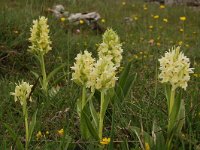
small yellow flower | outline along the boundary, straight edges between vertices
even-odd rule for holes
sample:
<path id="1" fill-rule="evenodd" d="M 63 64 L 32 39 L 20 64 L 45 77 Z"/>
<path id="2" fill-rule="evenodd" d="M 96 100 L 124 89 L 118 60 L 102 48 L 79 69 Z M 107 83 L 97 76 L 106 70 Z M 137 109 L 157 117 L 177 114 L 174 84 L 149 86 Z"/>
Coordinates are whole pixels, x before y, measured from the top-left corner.
<path id="1" fill-rule="evenodd" d="M 134 16 L 134 20 L 138 20 L 138 17 L 136 16 Z"/>
<path id="2" fill-rule="evenodd" d="M 63 16 L 61 19 L 60 17 L 60 21 L 63 22 L 66 20 Z"/>
<path id="3" fill-rule="evenodd" d="M 154 19 L 158 19 L 159 17 L 159 15 L 157 15 L 153 16 Z"/>
<path id="4" fill-rule="evenodd" d="M 105 23 L 105 19 L 101 19 L 101 22 L 104 23 Z"/>
<path id="5" fill-rule="evenodd" d="M 49 135 L 49 131 L 46 131 L 46 135 Z"/>
<path id="6" fill-rule="evenodd" d="M 178 31 L 183 32 L 184 32 L 184 28 L 183 30 L 182 28 Z"/>
<path id="7" fill-rule="evenodd" d="M 58 135 L 63 136 L 64 134 L 64 129 L 61 129 L 57 131 Z"/>
<path id="8" fill-rule="evenodd" d="M 110 143 L 110 138 L 104 138 L 99 142 L 103 145 L 106 145 Z"/>
<path id="9" fill-rule="evenodd" d="M 79 21 L 80 24 L 84 24 L 84 21 L 82 20 Z"/>
<path id="10" fill-rule="evenodd" d="M 145 150 L 150 150 L 150 148 L 149 144 L 145 142 Z"/>
<path id="11" fill-rule="evenodd" d="M 160 5 L 160 9 L 164 9 L 165 7 L 165 5 Z"/>
<path id="12" fill-rule="evenodd" d="M 138 59 L 138 55 L 135 54 L 134 53 L 133 58 Z"/>
<path id="13" fill-rule="evenodd" d="M 163 22 L 167 23 L 169 21 L 167 20 L 169 19 L 165 18 L 164 17 Z"/>
<path id="14" fill-rule="evenodd" d="M 181 21 L 185 21 L 187 19 L 185 18 L 187 17 L 183 16 L 179 18 Z"/>
<path id="15" fill-rule="evenodd" d="M 122 2 L 122 5 L 126 5 L 126 2 Z"/>
<path id="16" fill-rule="evenodd" d="M 148 9 L 146 5 L 143 5 L 143 9 L 146 10 Z"/>
<path id="17" fill-rule="evenodd" d="M 178 44 L 179 45 L 181 46 L 183 43 L 182 41 L 179 41 Z"/>
<path id="18" fill-rule="evenodd" d="M 158 42 L 155 44 L 158 46 L 162 45 Z"/>
<path id="19" fill-rule="evenodd" d="M 151 25 L 150 24 L 149 29 L 153 29 L 153 26 Z"/>
<path id="20" fill-rule="evenodd" d="M 42 133 L 43 132 L 39 131 L 38 132 L 36 135 L 36 140 L 40 140 L 38 139 L 42 138 Z"/>
<path id="21" fill-rule="evenodd" d="M 184 45 L 187 47 L 189 47 L 189 44 Z"/>

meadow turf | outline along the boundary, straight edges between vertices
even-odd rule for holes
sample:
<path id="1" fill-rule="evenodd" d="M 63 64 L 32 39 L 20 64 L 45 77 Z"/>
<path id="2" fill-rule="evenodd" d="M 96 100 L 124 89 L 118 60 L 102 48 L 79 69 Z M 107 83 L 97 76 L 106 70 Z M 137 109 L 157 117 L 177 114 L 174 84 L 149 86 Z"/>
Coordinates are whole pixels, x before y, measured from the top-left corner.
<path id="1" fill-rule="evenodd" d="M 200 141 L 200 32 L 200 8 L 192 8 L 185 6 L 176 6 L 161 8 L 158 3 L 146 3 L 141 0 L 56 0 L 1 0 L 0 3 L 0 108 L 0 149 L 11 149 L 15 147 L 16 141 L 5 126 L 6 124 L 15 131 L 15 135 L 19 136 L 21 141 L 25 140 L 24 122 L 20 104 L 14 102 L 14 98 L 9 94 L 15 90 L 15 83 L 23 80 L 35 85 L 36 81 L 30 70 L 40 73 L 40 69 L 37 64 L 37 60 L 27 51 L 29 45 L 30 29 L 33 20 L 43 15 L 48 17 L 48 21 L 53 50 L 48 53 L 45 57 L 47 73 L 62 63 L 67 62 L 67 66 L 52 80 L 53 83 L 60 75 L 67 74 L 58 84 L 60 88 L 59 92 L 53 97 L 46 96 L 41 92 L 39 84 L 36 84 L 33 96 L 33 102 L 29 104 L 29 114 L 31 115 L 38 108 L 37 121 L 32 140 L 30 144 L 30 149 L 60 149 L 69 144 L 69 149 L 93 149 L 93 146 L 97 145 L 98 141 L 82 141 L 79 129 L 79 121 L 76 109 L 76 102 L 80 95 L 81 90 L 75 83 L 71 81 L 71 67 L 77 54 L 81 51 L 87 50 L 93 53 L 93 56 L 97 56 L 97 45 L 101 43 L 102 35 L 97 33 L 85 24 L 72 26 L 55 18 L 46 10 L 56 4 L 63 4 L 69 12 L 82 12 L 95 11 L 99 13 L 103 20 L 99 19 L 99 25 L 105 29 L 108 27 L 116 31 L 120 38 L 123 45 L 123 58 L 120 70 L 122 71 L 126 64 L 131 61 L 132 62 L 131 71 L 132 75 L 137 73 L 137 78 L 128 97 L 124 101 L 117 105 L 112 110 L 112 104 L 109 105 L 105 120 L 104 136 L 109 138 L 112 125 L 114 143 L 114 149 L 140 149 L 139 142 L 131 126 L 143 127 L 145 131 L 151 133 L 153 121 L 155 121 L 160 125 L 162 129 L 166 129 L 167 119 L 167 107 L 163 84 L 158 81 L 159 66 L 158 59 L 162 57 L 165 51 L 175 45 L 180 45 L 182 51 L 191 59 L 191 67 L 195 68 L 194 73 L 191 77 L 187 91 L 183 93 L 183 98 L 186 104 L 186 112 L 185 125 L 182 131 L 183 135 L 176 143 L 178 149 L 197 149 Z M 64 136 L 57 133 L 60 129 L 64 129 Z M 40 130 L 43 136 L 38 139 L 36 135 Z M 178 17 L 185 16 L 187 20 L 181 21 Z M 80 33 L 76 33 L 76 29 L 80 29 Z M 112 123 L 113 111 L 115 115 Z M 157 14 L 159 18 L 155 19 Z"/>

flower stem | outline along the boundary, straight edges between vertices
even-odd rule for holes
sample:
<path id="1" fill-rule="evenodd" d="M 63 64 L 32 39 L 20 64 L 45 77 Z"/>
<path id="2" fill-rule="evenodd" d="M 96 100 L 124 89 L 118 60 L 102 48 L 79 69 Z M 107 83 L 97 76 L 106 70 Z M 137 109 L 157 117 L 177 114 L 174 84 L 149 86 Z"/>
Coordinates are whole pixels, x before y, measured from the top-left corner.
<path id="1" fill-rule="evenodd" d="M 169 115 L 169 117 L 171 113 L 174 105 L 175 91 L 172 87 L 170 97 L 170 102 Z"/>
<path id="2" fill-rule="evenodd" d="M 102 91 L 101 94 L 101 100 L 100 113 L 99 127 L 99 138 L 102 139 L 103 123 L 104 117 L 103 111 L 104 107 L 103 109 L 104 105 L 103 107 L 104 103 L 104 99 L 105 101 L 104 95 L 104 91 Z"/>
<path id="3" fill-rule="evenodd" d="M 28 150 L 29 138 L 29 133 L 28 120 L 28 114 L 26 105 L 26 101 L 23 105 L 23 112 L 25 124 L 26 134 L 26 140 L 25 145 L 25 149 Z"/>
<path id="4" fill-rule="evenodd" d="M 82 107 L 81 105 L 82 109 L 82 111 L 86 103 L 86 88 L 85 84 L 82 88 L 82 105 L 81 103 Z"/>
<path id="5" fill-rule="evenodd" d="M 169 104 L 169 110 L 168 114 L 169 112 L 168 117 L 169 117 L 168 120 L 168 134 L 167 145 L 167 149 L 170 150 L 172 147 L 171 143 L 173 138 L 173 134 L 171 133 L 172 131 L 173 124 L 174 124 L 172 119 L 171 116 L 172 111 L 175 111 L 173 109 L 174 105 L 175 95 L 175 91 L 172 87 L 171 89 L 170 97 Z"/>
<path id="6" fill-rule="evenodd" d="M 42 88 L 45 92 L 46 94 L 47 92 L 47 86 L 48 84 L 47 79 L 45 65 L 44 60 L 44 56 L 45 55 L 41 54 L 40 60 L 42 75 L 42 79 L 43 77 L 42 84 Z"/>

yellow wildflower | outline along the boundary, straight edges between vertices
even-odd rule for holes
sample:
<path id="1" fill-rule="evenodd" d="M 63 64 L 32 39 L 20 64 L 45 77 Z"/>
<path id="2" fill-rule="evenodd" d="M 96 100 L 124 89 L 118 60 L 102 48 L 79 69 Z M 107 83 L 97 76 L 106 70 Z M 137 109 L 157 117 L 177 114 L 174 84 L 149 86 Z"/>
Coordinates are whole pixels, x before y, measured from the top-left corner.
<path id="1" fill-rule="evenodd" d="M 43 132 L 39 131 L 38 132 L 36 135 L 36 140 L 40 140 L 38 139 L 42 138 L 42 133 Z"/>
<path id="2" fill-rule="evenodd" d="M 183 30 L 182 28 L 178 31 L 183 32 L 184 32 L 184 28 Z"/>
<path id="3" fill-rule="evenodd" d="M 49 131 L 46 131 L 46 135 L 49 135 Z"/>
<path id="4" fill-rule="evenodd" d="M 158 42 L 155 44 L 158 46 L 162 45 Z"/>
<path id="5" fill-rule="evenodd" d="M 65 22 L 63 21 L 67 20 L 63 17 L 61 17 L 60 20 L 61 22 Z"/>
<path id="6" fill-rule="evenodd" d="M 167 20 L 169 19 L 165 18 L 164 17 L 163 22 L 167 23 L 169 21 Z"/>
<path id="7" fill-rule="evenodd" d="M 148 9 L 146 5 L 143 5 L 143 9 L 146 10 Z"/>
<path id="8" fill-rule="evenodd" d="M 104 138 L 99 142 L 103 145 L 106 145 L 110 143 L 110 138 Z"/>
<path id="9" fill-rule="evenodd" d="M 150 148 L 149 144 L 145 142 L 145 150 L 150 150 Z"/>
<path id="10" fill-rule="evenodd" d="M 160 9 L 164 9 L 165 7 L 165 5 L 160 5 Z"/>
<path id="11" fill-rule="evenodd" d="M 83 20 L 79 20 L 80 25 L 81 24 L 84 24 L 84 21 Z"/>
<path id="12" fill-rule="evenodd" d="M 182 41 L 179 41 L 178 44 L 179 45 L 181 46 L 183 43 Z"/>
<path id="13" fill-rule="evenodd" d="M 58 135 L 63 136 L 64 134 L 64 129 L 61 129 L 57 131 Z"/>
<path id="14" fill-rule="evenodd" d="M 134 16 L 134 20 L 138 20 L 138 17 L 136 16 Z"/>
<path id="15" fill-rule="evenodd" d="M 153 16 L 154 19 L 158 19 L 159 17 L 159 15 L 157 15 Z"/>
<path id="16" fill-rule="evenodd" d="M 133 58 L 138 59 L 138 55 L 135 54 L 134 53 Z"/>
<path id="17" fill-rule="evenodd" d="M 185 21 L 187 19 L 185 18 L 187 17 L 183 16 L 179 18 L 181 21 Z"/>
<path id="18" fill-rule="evenodd" d="M 126 5 L 126 2 L 122 2 L 122 5 Z"/>
<path id="19" fill-rule="evenodd" d="M 104 23 L 105 23 L 105 19 L 101 19 L 101 22 Z"/>
<path id="20" fill-rule="evenodd" d="M 150 24 L 149 29 L 153 29 L 153 26 L 151 25 Z"/>

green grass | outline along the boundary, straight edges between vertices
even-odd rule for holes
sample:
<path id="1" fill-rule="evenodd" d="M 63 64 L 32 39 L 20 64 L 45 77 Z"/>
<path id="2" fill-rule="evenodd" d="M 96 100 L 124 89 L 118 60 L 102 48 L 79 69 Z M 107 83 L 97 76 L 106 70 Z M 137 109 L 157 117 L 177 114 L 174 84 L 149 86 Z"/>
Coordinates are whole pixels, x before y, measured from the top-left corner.
<path id="1" fill-rule="evenodd" d="M 139 143 L 133 131 L 130 130 L 129 126 L 139 126 L 143 124 L 145 130 L 151 133 L 152 124 L 155 119 L 161 127 L 165 129 L 167 121 L 167 109 L 163 86 L 159 82 L 156 77 L 156 73 L 159 66 L 158 60 L 169 48 L 182 42 L 181 48 L 186 55 L 190 58 L 192 67 L 195 67 L 195 72 L 199 77 L 192 76 L 187 89 L 183 97 L 186 103 L 186 124 L 183 130 L 185 138 L 177 142 L 180 149 L 195 149 L 200 139 L 200 107 L 199 103 L 200 77 L 200 27 L 199 10 L 182 6 L 167 7 L 164 9 L 160 9 L 158 4 L 152 3 L 145 3 L 140 0 L 127 0 L 124 6 L 121 0 L 86 0 L 82 1 L 76 0 L 59 0 L 56 2 L 53 0 L 20 0 L 16 1 L 8 0 L 3 0 L 0 4 L 0 88 L 0 149 L 9 149 L 15 147 L 15 143 L 8 131 L 4 126 L 4 123 L 8 124 L 18 135 L 23 142 L 25 138 L 23 119 L 20 104 L 14 102 L 13 97 L 9 94 L 15 89 L 15 83 L 19 80 L 29 81 L 32 85 L 36 82 L 29 70 L 39 71 L 36 60 L 27 50 L 29 45 L 28 39 L 30 36 L 30 28 L 32 24 L 32 20 L 44 15 L 49 18 L 49 22 L 53 50 L 48 53 L 45 57 L 47 72 L 64 62 L 68 63 L 67 67 L 58 74 L 62 75 L 65 71 L 68 73 L 67 78 L 59 83 L 60 90 L 55 97 L 45 97 L 42 93 L 38 84 L 34 92 L 33 98 L 33 102 L 29 104 L 29 113 L 32 114 L 38 108 L 37 122 L 29 149 L 55 149 L 68 140 L 63 140 L 56 132 L 63 128 L 66 134 L 71 137 L 70 144 L 70 148 L 91 149 L 96 143 L 90 144 L 85 141 L 81 141 L 79 129 L 79 120 L 76 111 L 76 102 L 80 94 L 80 88 L 71 81 L 71 67 L 77 54 L 86 49 L 96 55 L 97 44 L 101 42 L 101 35 L 97 34 L 85 25 L 78 25 L 73 27 L 56 20 L 51 14 L 46 11 L 48 7 L 52 7 L 55 4 L 62 4 L 71 12 L 98 11 L 106 23 L 98 22 L 103 28 L 112 27 L 118 34 L 123 44 L 123 56 L 122 67 L 131 60 L 133 61 L 132 69 L 132 74 L 136 73 L 139 74 L 128 98 L 115 108 L 114 129 L 114 141 L 128 141 L 129 148 L 139 149 Z M 112 112 L 110 105 L 105 120 L 104 136 L 109 136 L 110 132 Z M 39 130 L 43 133 L 49 130 L 49 135 L 46 135 L 37 141 L 35 136 Z M 121 144 L 119 142 L 114 144 L 115 149 L 124 149 L 125 143 Z M 179 21 L 179 16 L 186 16 L 186 22 Z M 73 29 L 80 29 L 82 33 L 78 34 L 74 33 Z M 129 22 L 125 22 L 124 17 L 134 18 Z M 157 20 L 151 17 L 155 15 L 161 16 Z M 163 18 L 168 18 L 168 23 L 163 22 Z M 184 27 L 184 33 L 178 30 Z M 149 9 L 143 10 L 144 4 Z M 133 20 L 136 15 L 139 20 Z M 151 31 L 148 26 L 154 26 Z M 152 40 L 153 44 L 148 43 Z"/>

